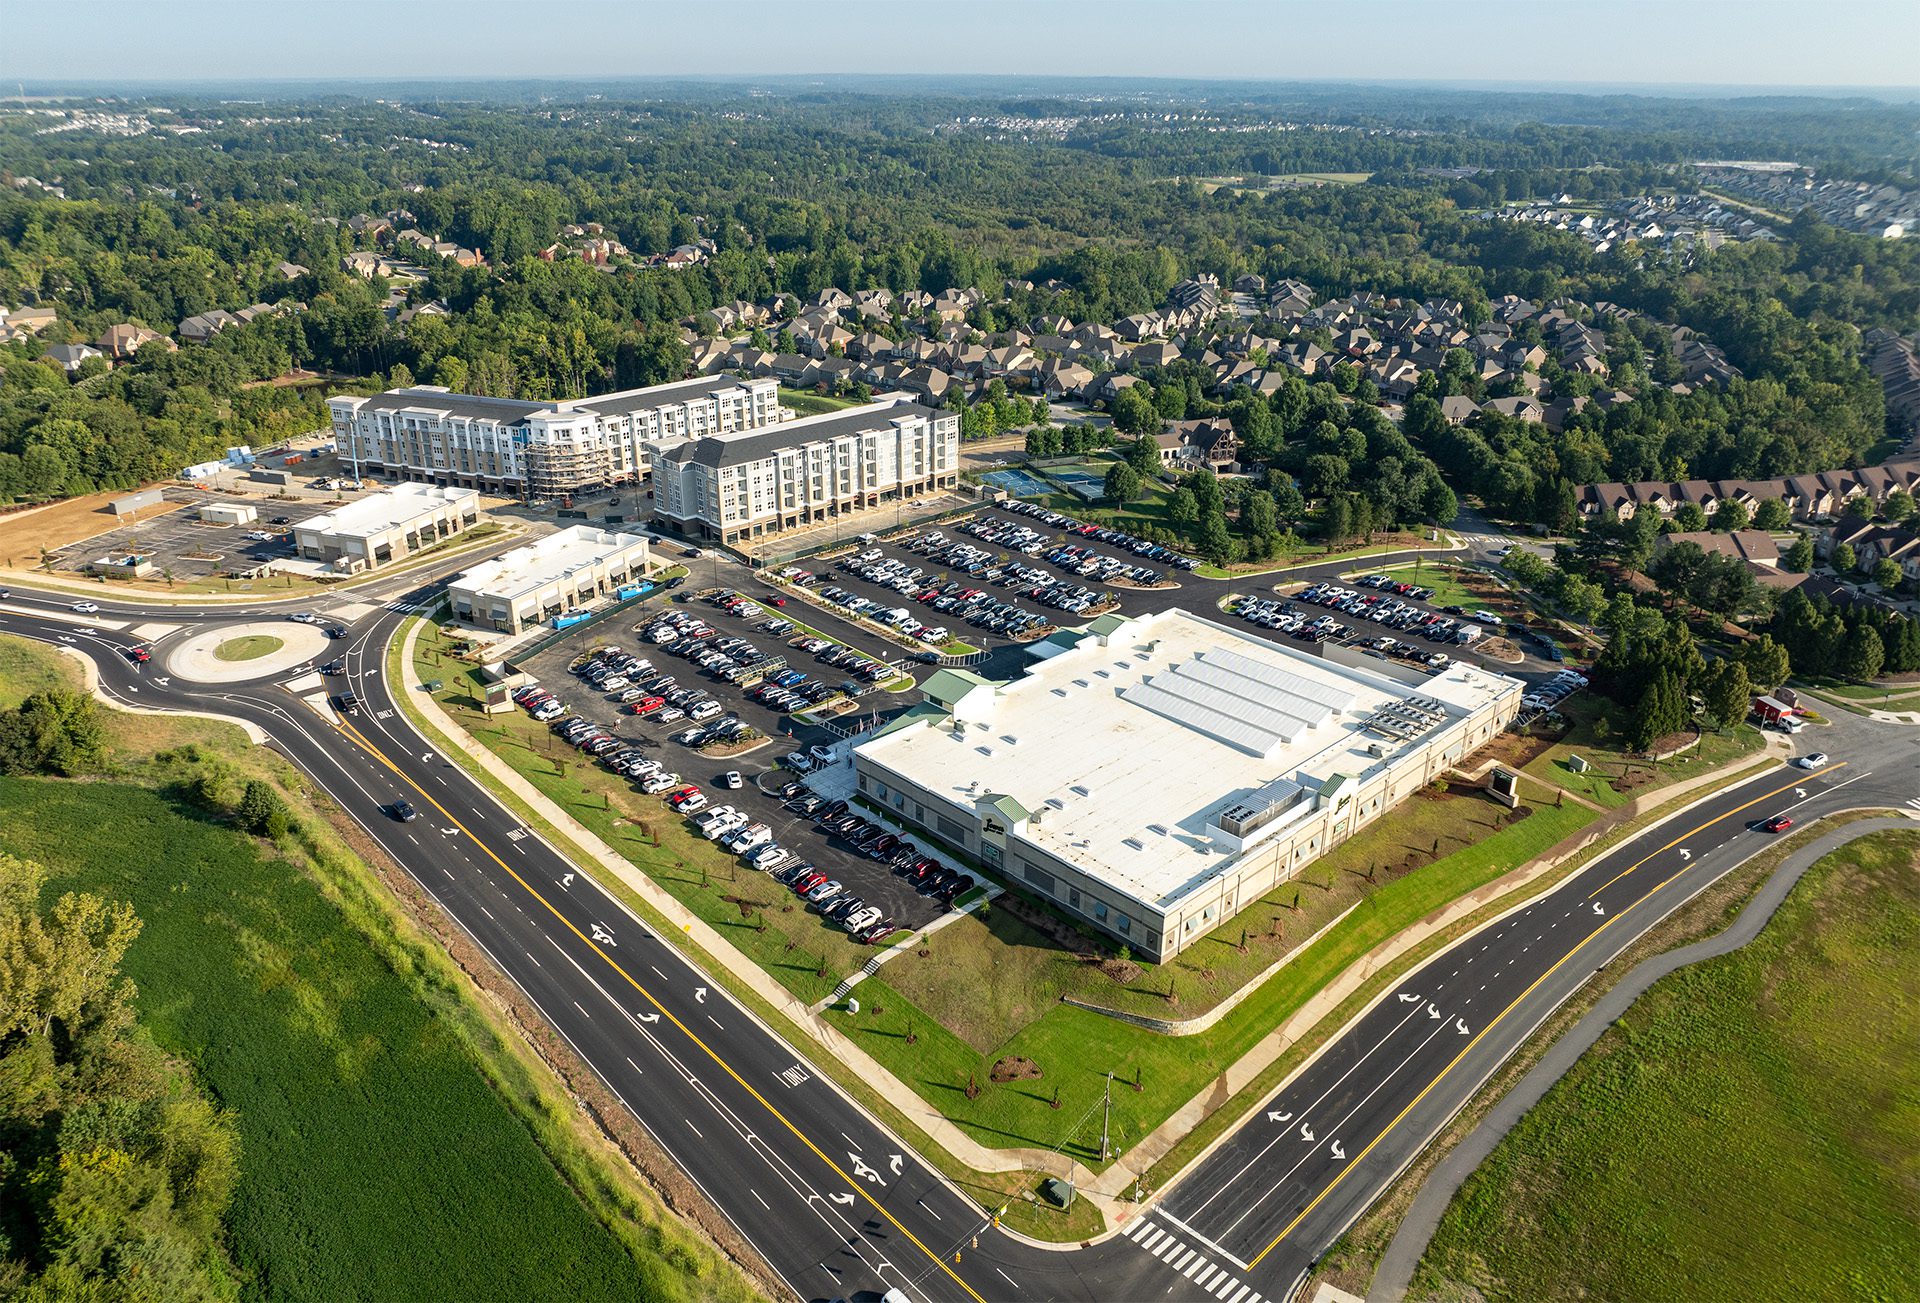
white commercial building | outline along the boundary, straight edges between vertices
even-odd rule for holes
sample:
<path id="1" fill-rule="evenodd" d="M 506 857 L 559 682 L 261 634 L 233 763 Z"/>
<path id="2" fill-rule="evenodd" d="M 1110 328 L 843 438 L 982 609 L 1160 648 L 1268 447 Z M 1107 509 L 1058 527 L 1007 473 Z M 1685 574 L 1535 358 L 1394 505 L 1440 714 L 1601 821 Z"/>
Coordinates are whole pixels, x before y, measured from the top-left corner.
<path id="1" fill-rule="evenodd" d="M 988 869 L 1152 959 L 1164 960 L 1200 938 L 1486 744 L 1513 719 L 1523 687 L 1516 679 L 1457 663 L 1433 677 L 1328 647 L 1323 654 L 1294 651 L 1177 609 L 1137 618 L 1101 617 L 1067 647 L 1005 684 L 949 668 L 927 679 L 923 701 L 852 752 L 862 798 L 974 858 Z"/>
<path id="2" fill-rule="evenodd" d="M 640 480 L 649 472 L 649 447 L 775 425 L 782 415 L 773 378 L 744 380 L 724 375 L 698 378 L 595 397 L 549 402 L 527 401 L 458 394 L 437 386 L 416 386 L 367 397 L 340 397 L 328 400 L 340 457 L 362 471 L 538 498 L 581 493 Z"/>
<path id="3" fill-rule="evenodd" d="M 339 570 L 353 572 L 375 568 L 428 548 L 479 523 L 479 495 L 473 489 L 416 484 L 404 484 L 372 494 L 335 510 L 308 519 L 294 526 L 296 552 L 303 558 L 329 563 Z"/>
<path id="4" fill-rule="evenodd" d="M 654 460 L 654 514 L 657 521 L 687 535 L 730 543 L 753 540 L 887 503 L 954 488 L 958 482 L 959 415 L 906 401 L 891 401 L 805 418 L 770 429 L 715 436 L 657 450 Z"/>
<path id="5" fill-rule="evenodd" d="M 645 577 L 653 567 L 647 536 L 612 532 L 586 526 L 572 526 L 488 561 L 450 580 L 448 590 L 454 618 L 476 626 L 516 634 L 545 619 L 560 616 L 614 594 L 621 587 Z"/>

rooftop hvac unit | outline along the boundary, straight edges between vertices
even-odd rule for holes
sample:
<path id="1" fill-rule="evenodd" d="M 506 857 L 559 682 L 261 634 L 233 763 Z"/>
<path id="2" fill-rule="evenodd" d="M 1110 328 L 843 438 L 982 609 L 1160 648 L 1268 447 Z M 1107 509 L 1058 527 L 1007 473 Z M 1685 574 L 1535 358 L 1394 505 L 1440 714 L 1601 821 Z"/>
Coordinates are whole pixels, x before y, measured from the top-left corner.
<path id="1" fill-rule="evenodd" d="M 1367 748 L 1369 756 L 1377 757 L 1385 757 L 1388 753 L 1386 746 L 1381 743 L 1371 743 Z"/>

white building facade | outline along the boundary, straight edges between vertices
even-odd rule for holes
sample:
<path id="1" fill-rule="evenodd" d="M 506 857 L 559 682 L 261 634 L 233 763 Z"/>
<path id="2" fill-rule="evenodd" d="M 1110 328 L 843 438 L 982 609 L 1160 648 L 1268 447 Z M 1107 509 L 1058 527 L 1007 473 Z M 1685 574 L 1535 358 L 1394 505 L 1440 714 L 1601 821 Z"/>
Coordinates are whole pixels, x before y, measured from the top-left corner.
<path id="1" fill-rule="evenodd" d="M 361 471 L 537 498 L 587 492 L 642 480 L 650 470 L 650 448 L 776 425 L 782 417 L 775 380 L 704 377 L 601 396 L 547 403 L 458 394 L 436 386 L 418 386 L 363 398 L 341 396 L 328 401 L 340 456 Z"/>
<path id="2" fill-rule="evenodd" d="M 1100 617 L 1075 642 L 1008 683 L 945 669 L 923 684 L 925 700 L 852 751 L 860 799 L 1149 959 L 1164 961 L 1199 940 L 1491 741 L 1514 718 L 1523 686 L 1512 678 L 1458 663 L 1432 678 L 1333 651 L 1304 654 L 1175 609 L 1137 618 Z"/>
<path id="3" fill-rule="evenodd" d="M 607 531 L 583 525 L 567 528 L 489 560 L 449 581 L 448 593 L 454 618 L 478 627 L 516 634 L 546 619 L 561 616 L 616 594 L 619 589 L 644 578 L 654 567 L 647 536 Z"/>
<path id="4" fill-rule="evenodd" d="M 690 536 L 732 544 L 756 540 L 852 512 L 955 488 L 959 478 L 959 414 L 896 400 L 789 422 L 771 430 L 716 436 L 657 449 L 653 464 L 654 516 L 659 524 Z"/>
<path id="5" fill-rule="evenodd" d="M 385 565 L 462 533 L 480 522 L 479 493 L 469 488 L 420 484 L 403 484 L 373 494 L 327 513 L 309 518 L 293 527 L 296 551 L 303 559 L 326 562 L 343 571 L 356 572 Z"/>

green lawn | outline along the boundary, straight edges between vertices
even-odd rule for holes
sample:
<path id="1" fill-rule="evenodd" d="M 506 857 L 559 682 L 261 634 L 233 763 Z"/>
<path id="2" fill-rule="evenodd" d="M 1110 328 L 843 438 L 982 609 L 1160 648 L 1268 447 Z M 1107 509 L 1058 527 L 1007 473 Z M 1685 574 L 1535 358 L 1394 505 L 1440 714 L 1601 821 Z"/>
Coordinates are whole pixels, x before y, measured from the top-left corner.
<path id="1" fill-rule="evenodd" d="M 817 394 L 809 390 L 797 390 L 782 386 L 778 388 L 778 396 L 781 404 L 795 410 L 802 418 L 845 409 L 860 405 L 853 400 Z"/>
<path id="2" fill-rule="evenodd" d="M 657 1260 L 643 1273 L 578 1200 L 451 1031 L 307 877 L 286 861 L 261 857 L 252 839 L 203 821 L 151 790 L 123 784 L 0 779 L 0 849 L 48 864 L 52 891 L 89 888 L 132 903 L 145 925 L 123 966 L 139 988 L 139 1013 L 162 1047 L 185 1058 L 238 1125 L 243 1169 L 229 1223 L 233 1256 L 251 1278 L 244 1293 L 254 1299 L 692 1297 L 680 1260 Z M 141 845 L 130 853 L 126 835 L 134 828 Z"/>
<path id="3" fill-rule="evenodd" d="M 1715 768 L 1762 749 L 1765 740 L 1760 731 L 1744 723 L 1724 734 L 1707 732 L 1694 750 L 1659 762 L 1642 761 L 1628 754 L 1610 725 L 1615 713 L 1611 703 L 1593 693 L 1581 692 L 1563 702 L 1559 710 L 1575 722 L 1566 737 L 1523 766 L 1520 772 L 1580 795 L 1609 810 L 1625 804 L 1642 791 L 1676 781 L 1704 768 Z M 1576 754 L 1591 765 L 1586 773 L 1574 773 L 1568 762 Z"/>
<path id="4" fill-rule="evenodd" d="M 1666 978 L 1636 1004 L 1498 1147 L 1449 1207 L 1415 1279 L 1414 1297 L 1509 1299 L 1913 1299 L 1920 1248 L 1920 1200 L 1915 1139 L 1920 1127 L 1920 974 L 1920 834 L 1876 834 L 1828 856 L 1809 872 L 1759 938 L 1739 952 Z"/>
<path id="5" fill-rule="evenodd" d="M 1569 802 L 1563 810 L 1547 806 L 1450 854 L 1378 887 L 1336 927 L 1297 953 L 1288 964 L 1209 1031 L 1175 1039 L 1057 1002 L 1058 988 L 1036 984 L 1050 975 L 1058 980 L 1059 952 L 1044 954 L 1038 969 L 1032 954 L 1045 946 L 990 908 L 988 921 L 951 924 L 927 948 L 943 959 L 902 956 L 861 987 L 863 1009 L 857 1016 L 837 1007 L 826 1015 L 923 1097 L 984 1145 L 1060 1147 L 1082 1161 L 1097 1167 L 1100 1118 L 1096 1110 L 1107 1070 L 1127 1085 L 1114 1091 L 1112 1134 L 1120 1152 L 1130 1147 L 1368 950 L 1439 907 L 1535 857 L 1584 825 L 1593 813 Z M 1239 940 L 1240 919 L 1183 953 L 1182 961 L 1152 969 L 1127 992 L 1102 976 L 1112 1004 L 1134 1004 L 1158 1017 L 1186 1017 L 1203 1008 L 1201 962 L 1223 971 Z M 1413 846 L 1398 815 L 1360 833 L 1343 861 L 1413 855 L 1425 860 L 1432 841 Z M 1250 950 L 1262 965 L 1275 957 L 1261 937 L 1275 915 L 1291 930 L 1293 886 L 1248 910 Z M 1353 876 L 1331 858 L 1310 868 L 1300 881 L 1301 909 L 1310 909 L 1321 882 L 1349 883 Z M 1042 1078 L 992 1085 L 989 1070 L 1001 1056 L 1024 1056 L 1040 1066 Z M 1183 994 L 1179 1006 L 1168 1005 L 1163 995 L 1169 974 Z M 949 1022 L 941 1023 L 914 1002 L 918 997 Z M 989 928 L 998 934 L 995 948 L 980 944 Z M 1484 801 L 1434 803 L 1488 808 Z M 990 1031 L 1001 1018 L 1010 1020 L 998 1037 Z M 967 1098 L 970 1075 L 978 1092 Z"/>
<path id="6" fill-rule="evenodd" d="M 248 635 L 224 641 L 215 648 L 215 658 L 224 662 L 242 662 L 259 658 L 276 651 L 285 645 L 283 639 L 267 635 Z"/>

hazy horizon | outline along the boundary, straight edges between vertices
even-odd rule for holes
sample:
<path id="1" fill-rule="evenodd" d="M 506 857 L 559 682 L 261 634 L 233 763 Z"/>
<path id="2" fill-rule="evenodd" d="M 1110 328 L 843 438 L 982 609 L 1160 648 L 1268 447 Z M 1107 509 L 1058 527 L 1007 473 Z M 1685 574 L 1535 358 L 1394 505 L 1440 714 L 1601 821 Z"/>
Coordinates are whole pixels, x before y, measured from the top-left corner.
<path id="1" fill-rule="evenodd" d="M 584 0 L 561 7 L 516 0 L 337 0 L 328 4 L 239 3 L 211 0 L 34 7 L 2 0 L 9 38 L 0 69 L 4 80 L 93 88 L 275 83 L 668 80 L 973 76 L 1279 84 L 1341 84 L 1588 93 L 1903 95 L 1916 91 L 1920 6 L 1909 0 L 1842 0 L 1815 8 L 1786 0 L 1622 0 L 1603 11 L 1544 6 L 1522 0 L 1468 0 L 1444 6 L 1407 0 L 1382 0 L 1366 8 L 1227 0 L 1195 7 L 1152 0 L 980 0 L 959 8 L 853 0 L 813 10 L 746 1 L 726 8 Z M 982 31 L 1009 34 L 986 43 Z"/>

